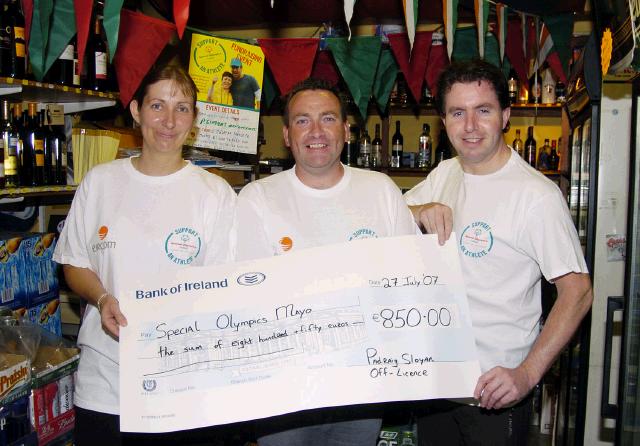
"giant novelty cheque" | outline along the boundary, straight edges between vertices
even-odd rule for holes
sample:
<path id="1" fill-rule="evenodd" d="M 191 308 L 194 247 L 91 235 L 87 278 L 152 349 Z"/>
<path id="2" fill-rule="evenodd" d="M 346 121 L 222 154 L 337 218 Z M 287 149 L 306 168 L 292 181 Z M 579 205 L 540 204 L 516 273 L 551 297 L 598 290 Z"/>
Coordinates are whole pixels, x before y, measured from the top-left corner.
<path id="1" fill-rule="evenodd" d="M 433 234 L 362 240 L 292 252 L 279 256 L 248 262 L 177 270 L 174 276 L 133 277 L 119 289 L 120 305 L 130 324 L 120 330 L 120 418 L 122 431 L 151 432 L 173 431 L 261 418 L 313 408 L 377 402 L 472 396 L 480 372 L 454 235 L 441 247 Z"/>

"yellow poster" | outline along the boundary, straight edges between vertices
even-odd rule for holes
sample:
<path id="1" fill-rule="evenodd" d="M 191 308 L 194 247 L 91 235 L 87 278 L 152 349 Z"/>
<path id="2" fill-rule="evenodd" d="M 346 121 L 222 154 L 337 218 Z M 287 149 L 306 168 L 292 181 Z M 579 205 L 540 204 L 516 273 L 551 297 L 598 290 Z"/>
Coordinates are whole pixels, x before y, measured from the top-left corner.
<path id="1" fill-rule="evenodd" d="M 246 153 L 256 153 L 260 103 L 262 89 L 264 62 L 264 54 L 259 46 L 202 34 L 193 33 L 190 47 L 189 72 L 198 89 L 197 99 L 199 112 L 196 127 L 189 143 L 195 146 Z"/>

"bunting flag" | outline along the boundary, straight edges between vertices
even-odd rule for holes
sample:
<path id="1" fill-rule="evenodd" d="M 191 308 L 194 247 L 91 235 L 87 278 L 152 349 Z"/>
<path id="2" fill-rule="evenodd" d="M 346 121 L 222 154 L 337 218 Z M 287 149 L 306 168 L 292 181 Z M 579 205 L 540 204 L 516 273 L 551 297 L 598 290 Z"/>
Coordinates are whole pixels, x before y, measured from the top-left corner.
<path id="1" fill-rule="evenodd" d="M 443 0 L 443 17 L 447 47 L 447 53 L 450 60 L 452 59 L 456 29 L 457 27 L 457 12 L 458 0 Z"/>
<path id="2" fill-rule="evenodd" d="M 406 26 L 409 43 L 409 48 L 412 49 L 414 42 L 418 17 L 418 0 L 402 0 Z"/>
<path id="3" fill-rule="evenodd" d="M 521 39 L 522 43 L 522 51 L 525 58 L 525 66 L 526 64 L 526 60 L 528 53 L 527 36 L 528 38 L 527 15 L 524 13 L 520 12 L 519 14 L 521 23 L 521 29 L 522 35 Z"/>
<path id="4" fill-rule="evenodd" d="M 336 86 L 340 80 L 340 76 L 330 51 L 324 51 L 322 50 L 317 52 L 312 70 L 311 77 L 328 81 L 331 85 Z"/>
<path id="5" fill-rule="evenodd" d="M 257 40 L 263 51 L 272 73 L 282 95 L 286 95 L 296 83 L 309 77 L 311 73 L 318 46 L 319 39 L 315 38 L 266 38 Z"/>
<path id="6" fill-rule="evenodd" d="M 79 73 L 82 73 L 84 59 L 90 26 L 93 5 L 93 1 L 79 0 L 74 0 L 75 12 L 75 20 L 77 32 L 77 41 L 78 65 L 77 69 Z"/>
<path id="7" fill-rule="evenodd" d="M 496 3 L 497 29 L 497 35 L 500 53 L 500 59 L 501 63 L 503 62 L 505 53 L 505 44 L 507 33 L 507 25 L 508 7 L 501 3 Z"/>
<path id="8" fill-rule="evenodd" d="M 572 50 L 570 45 L 573 31 L 574 19 L 573 14 L 560 14 L 552 16 L 543 16 L 543 20 L 546 25 L 553 40 L 554 46 L 561 64 L 562 73 L 557 73 L 566 84 L 566 76 L 568 73 L 569 62 L 572 55 Z"/>
<path id="9" fill-rule="evenodd" d="M 377 66 L 380 55 L 381 45 L 380 37 L 376 36 L 368 36 L 366 37 L 354 37 L 349 41 L 345 38 L 334 38 L 326 39 L 328 46 L 333 56 L 337 66 L 364 120 L 367 116 L 367 109 L 376 72 L 371 67 Z"/>
<path id="10" fill-rule="evenodd" d="M 386 47 L 382 47 L 373 87 L 373 94 L 380 110 L 384 113 L 388 107 L 390 95 L 398 73 L 398 68 L 390 48 Z"/>
<path id="11" fill-rule="evenodd" d="M 429 51 L 428 62 L 425 75 L 425 79 L 434 98 L 437 92 L 436 87 L 437 81 L 442 71 L 448 66 L 449 62 L 444 42 L 444 34 L 436 31 L 432 33 L 431 46 Z"/>
<path id="12" fill-rule="evenodd" d="M 539 40 L 538 42 L 539 30 L 539 17 L 533 17 L 529 16 L 527 19 L 527 44 L 528 46 L 526 56 L 528 79 L 532 76 L 535 70 L 535 65 L 538 53 L 538 48 Z"/>
<path id="13" fill-rule="evenodd" d="M 169 41 L 176 29 L 174 24 L 166 21 L 146 16 L 142 14 L 124 9 L 121 12 L 119 31 L 119 44 L 114 59 L 114 64 L 120 91 L 120 100 L 124 107 L 128 105 L 140 83 Z"/>
<path id="14" fill-rule="evenodd" d="M 29 50 L 29 58 L 35 79 L 39 81 L 43 79 L 45 73 L 44 66 L 45 53 L 48 42 L 51 15 L 53 11 L 53 0 L 35 0 L 33 4 L 33 10 L 31 24 L 30 37 L 28 46 Z"/>
<path id="15" fill-rule="evenodd" d="M 553 46 L 553 41 L 547 28 L 543 22 L 540 28 L 540 32 L 538 42 L 538 49 L 537 56 L 535 60 L 534 69 L 536 71 L 540 69 L 547 57 L 551 53 Z"/>
<path id="16" fill-rule="evenodd" d="M 278 96 L 278 92 L 272 75 L 267 67 L 265 67 L 263 76 L 262 93 L 262 98 L 261 102 L 265 105 L 265 110 L 269 110 L 274 99 Z"/>
<path id="17" fill-rule="evenodd" d="M 189 17 L 190 0 L 173 0 L 173 11 L 174 21 L 176 25 L 178 36 L 181 40 Z"/>
<path id="18" fill-rule="evenodd" d="M 528 79 L 525 55 L 523 51 L 523 44 L 522 40 L 523 36 L 520 20 L 511 20 L 507 28 L 507 36 L 505 50 L 508 59 L 521 81 Z"/>
<path id="19" fill-rule="evenodd" d="M 353 14 L 354 7 L 355 3 L 356 0 L 344 0 L 344 10 L 345 18 L 349 32 L 349 35 L 348 37 L 350 40 L 351 36 L 351 31 L 350 24 Z"/>
<path id="20" fill-rule="evenodd" d="M 62 53 L 76 32 L 74 8 L 73 0 L 55 0 L 54 7 L 52 14 L 50 31 L 47 48 L 46 49 L 43 73 L 47 73 L 55 61 Z"/>
<path id="21" fill-rule="evenodd" d="M 470 27 L 462 29 L 458 29 L 456 35 L 456 39 L 453 56 L 453 61 L 477 59 L 479 55 L 476 43 L 477 37 L 475 27 Z M 510 71 L 511 65 L 506 60 L 501 66 L 499 58 L 499 50 L 497 40 L 493 34 L 488 34 L 485 43 L 485 61 L 501 68 L 506 77 Z"/>
<path id="22" fill-rule="evenodd" d="M 22 8 L 25 19 L 25 42 L 30 42 L 30 31 L 33 12 L 33 0 L 22 0 Z"/>
<path id="23" fill-rule="evenodd" d="M 432 32 L 416 32 L 413 48 L 410 49 L 408 37 L 406 33 L 388 34 L 389 43 L 400 69 L 404 75 L 410 90 L 416 102 L 419 103 L 422 95 L 422 87 L 425 76 L 429 51 L 431 46 Z M 410 52 L 416 57 L 410 58 Z"/>
<path id="24" fill-rule="evenodd" d="M 489 3 L 485 0 L 474 0 L 474 6 L 476 21 L 478 44 L 479 55 L 481 59 L 484 59 L 485 49 L 485 39 L 487 32 L 489 9 Z"/>
<path id="25" fill-rule="evenodd" d="M 120 14 L 124 0 L 105 0 L 104 9 L 103 25 L 107 39 L 109 56 L 109 61 L 112 62 L 118 45 L 119 31 L 121 17 Z"/>

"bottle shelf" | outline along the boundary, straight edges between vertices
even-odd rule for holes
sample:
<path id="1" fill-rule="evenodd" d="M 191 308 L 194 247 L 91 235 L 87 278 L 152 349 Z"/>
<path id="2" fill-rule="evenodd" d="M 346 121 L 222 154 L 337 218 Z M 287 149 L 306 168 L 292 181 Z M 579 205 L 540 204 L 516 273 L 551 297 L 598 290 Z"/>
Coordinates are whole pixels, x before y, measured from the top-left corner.
<path id="1" fill-rule="evenodd" d="M 26 187 L 8 188 L 0 189 L 0 200 L 4 198 L 25 198 L 56 195 L 61 198 L 68 195 L 68 196 L 72 197 L 78 187 L 74 185 L 48 185 L 50 186 Z"/>
<path id="2" fill-rule="evenodd" d="M 4 96 L 11 100 L 23 102 L 52 103 L 58 103 L 63 105 L 65 113 L 74 113 L 107 107 L 114 106 L 118 98 L 118 94 L 114 92 L 106 92 L 89 90 L 71 86 L 61 85 L 22 79 L 16 79 L 9 77 L 0 77 L 0 96 Z"/>

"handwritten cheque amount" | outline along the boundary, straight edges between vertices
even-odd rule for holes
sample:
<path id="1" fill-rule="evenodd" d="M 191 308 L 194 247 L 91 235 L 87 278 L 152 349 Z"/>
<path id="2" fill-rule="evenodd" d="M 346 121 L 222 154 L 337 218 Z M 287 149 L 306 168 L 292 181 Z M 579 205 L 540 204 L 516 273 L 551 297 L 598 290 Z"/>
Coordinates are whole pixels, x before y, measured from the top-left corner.
<path id="1" fill-rule="evenodd" d="M 133 278 L 118 291 L 122 309 L 130 324 L 120 332 L 120 374 L 121 426 L 122 431 L 163 432 L 248 420 L 313 408 L 377 402 L 471 396 L 480 372 L 454 236 L 441 248 L 434 235 L 370 239 L 293 252 L 273 258 L 219 266 L 185 268 L 170 276 Z"/>

